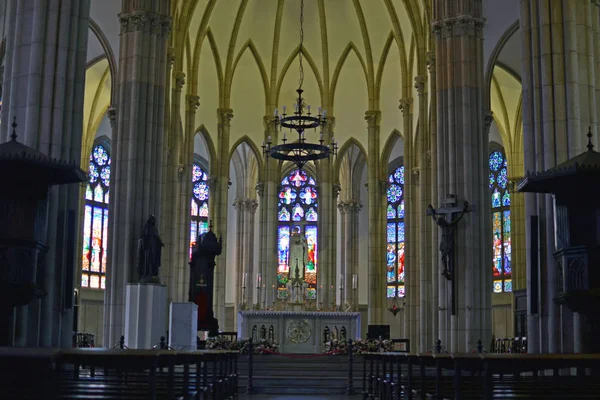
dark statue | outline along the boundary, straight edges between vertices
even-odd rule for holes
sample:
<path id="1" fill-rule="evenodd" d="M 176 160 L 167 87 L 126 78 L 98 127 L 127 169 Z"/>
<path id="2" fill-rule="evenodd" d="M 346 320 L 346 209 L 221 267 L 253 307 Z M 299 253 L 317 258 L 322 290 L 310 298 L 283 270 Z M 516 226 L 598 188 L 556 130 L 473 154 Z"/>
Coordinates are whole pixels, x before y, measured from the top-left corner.
<path id="1" fill-rule="evenodd" d="M 214 258 L 222 253 L 222 239 L 217 240 L 216 236 L 212 230 L 212 220 L 208 232 L 201 234 L 198 239 L 192 253 L 192 258 L 190 262 L 190 277 L 189 296 L 188 301 L 198 304 L 197 327 L 198 331 L 209 331 L 209 337 L 213 337 L 217 335 L 219 330 L 219 326 L 217 318 L 215 318 L 213 308 L 214 276 L 216 264 Z"/>
<path id="2" fill-rule="evenodd" d="M 156 219 L 154 215 L 150 215 L 145 225 L 144 225 L 142 233 L 138 241 L 138 274 L 140 283 L 159 282 L 158 276 L 161 259 L 162 248 L 164 245 L 158 233 L 156 226 Z"/>
<path id="3" fill-rule="evenodd" d="M 442 237 L 440 243 L 439 251 L 441 252 L 444 269 L 441 275 L 445 277 L 448 280 L 452 280 L 454 273 L 454 226 L 462 219 L 464 215 L 469 209 L 469 205 L 467 201 L 465 201 L 463 210 L 461 212 L 457 217 L 448 222 L 443 215 L 438 215 L 430 204 L 428 207 L 434 221 L 442 230 Z"/>

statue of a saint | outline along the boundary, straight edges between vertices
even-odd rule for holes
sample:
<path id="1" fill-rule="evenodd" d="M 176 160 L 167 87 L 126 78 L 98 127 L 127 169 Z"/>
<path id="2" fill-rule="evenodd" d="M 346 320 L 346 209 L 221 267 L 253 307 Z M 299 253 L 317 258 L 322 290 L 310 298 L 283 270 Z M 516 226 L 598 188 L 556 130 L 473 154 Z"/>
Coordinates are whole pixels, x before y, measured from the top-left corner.
<path id="1" fill-rule="evenodd" d="M 296 264 L 299 269 L 299 273 L 300 277 L 304 277 L 305 270 L 308 259 L 308 251 L 307 240 L 300 232 L 299 228 L 295 227 L 290 237 L 289 254 L 288 262 L 289 270 L 289 276 L 291 281 L 295 276 Z"/>
<path id="2" fill-rule="evenodd" d="M 444 270 L 441 275 L 445 277 L 448 280 L 452 280 L 454 273 L 454 227 L 462 218 L 468 210 L 469 206 L 468 202 L 465 201 L 463 210 L 461 212 L 458 216 L 449 222 L 446 219 L 443 215 L 438 215 L 430 204 L 428 207 L 431 212 L 432 217 L 434 221 L 442 230 L 442 237 L 440 241 L 440 245 L 439 250 L 442 256 L 442 262 L 444 265 Z"/>
<path id="3" fill-rule="evenodd" d="M 164 245 L 155 226 L 156 220 L 154 215 L 150 215 L 144 227 L 141 235 L 138 241 L 138 269 L 139 281 L 142 283 L 146 283 L 150 281 L 154 281 L 158 282 L 158 278 L 159 268 L 161 264 L 161 258 L 162 248 Z"/>

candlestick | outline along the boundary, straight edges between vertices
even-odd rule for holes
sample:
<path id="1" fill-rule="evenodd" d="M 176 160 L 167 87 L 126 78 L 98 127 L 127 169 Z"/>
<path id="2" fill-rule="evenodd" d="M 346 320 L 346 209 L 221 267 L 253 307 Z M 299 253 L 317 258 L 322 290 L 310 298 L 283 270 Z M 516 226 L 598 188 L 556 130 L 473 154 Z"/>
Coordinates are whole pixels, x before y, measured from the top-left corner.
<path id="1" fill-rule="evenodd" d="M 259 289 L 261 288 L 262 278 L 262 276 L 260 272 L 258 272 L 256 278 L 256 288 Z"/>
<path id="2" fill-rule="evenodd" d="M 352 277 L 352 289 L 358 289 L 358 285 L 357 282 L 358 278 L 357 274 L 353 274 Z"/>
<path id="3" fill-rule="evenodd" d="M 341 289 L 343 289 L 344 285 L 343 280 L 344 275 L 342 274 L 340 274 L 339 287 Z"/>
<path id="4" fill-rule="evenodd" d="M 246 288 L 247 278 L 247 274 L 248 276 L 247 272 L 244 272 L 242 276 L 242 288 Z"/>
<path id="5" fill-rule="evenodd" d="M 276 289 L 274 283 L 272 286 L 272 300 L 273 308 L 275 307 L 276 295 Z"/>

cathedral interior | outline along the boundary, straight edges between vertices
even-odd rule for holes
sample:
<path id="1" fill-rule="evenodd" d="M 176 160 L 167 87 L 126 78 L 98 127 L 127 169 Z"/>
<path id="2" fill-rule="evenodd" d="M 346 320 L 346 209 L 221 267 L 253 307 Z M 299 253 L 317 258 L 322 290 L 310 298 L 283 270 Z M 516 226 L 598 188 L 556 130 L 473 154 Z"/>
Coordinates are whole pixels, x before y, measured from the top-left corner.
<path id="1" fill-rule="evenodd" d="M 73 331 L 94 334 L 97 346 L 112 347 L 124 332 L 125 285 L 137 279 L 136 245 L 147 216 L 155 215 L 163 244 L 159 280 L 167 289 L 167 303 L 188 301 L 190 255 L 199 235 L 211 230 L 222 238 L 223 252 L 216 259 L 213 306 L 222 331 L 236 331 L 239 310 L 276 308 L 289 294 L 291 237 L 296 229 L 306 243 L 305 295 L 317 308 L 360 311 L 363 335 L 369 325 L 389 325 L 391 338 L 409 338 L 415 351 L 428 351 L 439 338 L 450 351 L 470 352 L 480 339 L 487 348 L 494 338 L 527 337 L 530 352 L 582 352 L 587 331 L 578 313 L 556 303 L 555 214 L 552 196 L 518 192 L 518 184 L 529 173 L 542 172 L 584 152 L 588 143 L 597 143 L 600 82 L 600 9 L 594 0 L 303 0 L 301 43 L 300 0 L 96 0 L 35 2 L 8 0 L 0 4 L 1 142 L 9 141 L 14 117 L 19 141 L 54 158 L 75 161 L 87 175 L 87 183 L 52 188 L 49 194 L 46 266 L 39 275 L 48 295 L 16 309 L 11 324 L 13 346 L 70 347 Z M 293 109 L 300 83 L 306 105 L 326 110 L 327 120 L 321 131 L 306 131 L 307 142 L 336 143 L 336 155 L 302 165 L 265 156 L 267 142 L 280 143 L 287 137 L 271 123 L 275 113 Z M 452 230 L 453 280 L 445 278 L 440 244 L 449 240 L 427 210 L 459 207 L 471 205 Z M 539 248 L 532 248 L 531 237 L 539 238 Z M 539 264 L 532 264 L 532 253 L 539 254 Z"/>

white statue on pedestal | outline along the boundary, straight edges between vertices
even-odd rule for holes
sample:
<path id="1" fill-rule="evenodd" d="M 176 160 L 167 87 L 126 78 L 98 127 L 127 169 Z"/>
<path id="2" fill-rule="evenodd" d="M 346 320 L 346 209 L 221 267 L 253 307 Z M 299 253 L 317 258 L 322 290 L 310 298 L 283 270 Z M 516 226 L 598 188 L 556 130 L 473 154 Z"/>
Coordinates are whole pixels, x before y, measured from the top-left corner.
<path id="1" fill-rule="evenodd" d="M 300 232 L 299 228 L 295 227 L 290 237 L 289 254 L 288 263 L 289 269 L 288 292 L 290 295 L 289 300 L 294 303 L 303 303 L 306 286 L 304 279 L 306 264 L 308 260 L 308 247 L 306 238 Z"/>

